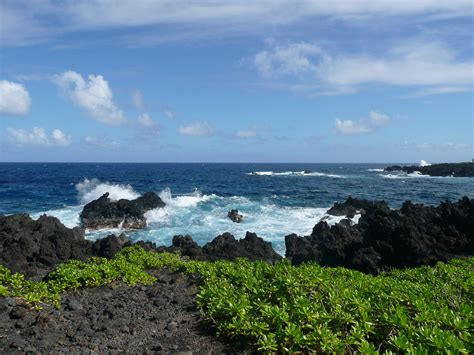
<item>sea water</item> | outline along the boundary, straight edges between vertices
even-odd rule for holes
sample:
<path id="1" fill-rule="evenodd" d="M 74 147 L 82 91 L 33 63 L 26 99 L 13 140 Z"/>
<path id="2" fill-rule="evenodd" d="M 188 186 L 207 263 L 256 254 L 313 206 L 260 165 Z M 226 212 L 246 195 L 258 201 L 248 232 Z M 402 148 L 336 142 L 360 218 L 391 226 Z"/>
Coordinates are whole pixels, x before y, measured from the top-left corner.
<path id="1" fill-rule="evenodd" d="M 67 227 L 80 226 L 79 215 L 84 205 L 108 192 L 111 199 L 133 199 L 148 191 L 156 192 L 166 204 L 165 208 L 153 210 L 147 213 L 147 228 L 137 231 L 114 229 L 98 231 L 87 231 L 86 238 L 95 239 L 114 233 L 124 232 L 133 240 L 144 240 L 169 245 L 174 235 L 190 235 L 201 245 L 224 232 L 230 232 L 240 239 L 248 230 L 271 242 L 279 253 L 284 253 L 284 236 L 293 233 L 309 235 L 314 225 L 324 217 L 331 224 L 341 219 L 325 215 L 334 202 L 342 202 L 349 196 L 373 200 L 386 200 L 392 208 L 399 207 L 404 200 L 434 205 L 444 200 L 454 201 L 465 195 L 474 198 L 474 178 L 431 177 L 417 173 L 409 174 L 383 171 L 383 167 L 391 164 L 194 164 L 60 163 L 0 163 L 0 214 L 27 213 L 36 218 L 44 214 L 58 217 Z M 244 217 L 243 223 L 233 223 L 227 216 L 227 211 L 237 208 Z"/>

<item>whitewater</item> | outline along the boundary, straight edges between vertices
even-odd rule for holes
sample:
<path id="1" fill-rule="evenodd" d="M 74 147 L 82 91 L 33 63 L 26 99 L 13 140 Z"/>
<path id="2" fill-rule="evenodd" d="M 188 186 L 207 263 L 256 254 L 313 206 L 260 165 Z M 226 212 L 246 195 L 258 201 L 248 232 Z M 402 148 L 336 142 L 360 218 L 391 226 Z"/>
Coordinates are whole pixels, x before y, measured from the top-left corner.
<path id="1" fill-rule="evenodd" d="M 239 238 L 244 236 L 247 231 L 257 232 L 260 237 L 272 242 L 278 252 L 284 253 L 283 237 L 288 234 L 295 233 L 302 235 L 309 235 L 314 225 L 322 219 L 331 225 L 340 221 L 343 217 L 327 215 L 326 212 L 328 208 L 291 207 L 279 206 L 272 202 L 272 196 L 263 203 L 253 201 L 247 198 L 239 196 L 224 197 L 213 194 L 206 195 L 196 189 L 188 194 L 174 195 L 169 187 L 157 193 L 166 204 L 165 208 L 157 208 L 146 213 L 147 227 L 142 230 L 130 230 L 119 228 L 115 228 L 99 230 L 86 230 L 86 238 L 93 240 L 112 234 L 126 233 L 132 240 L 142 240 L 155 242 L 159 245 L 169 244 L 172 237 L 176 235 L 191 235 L 197 242 L 202 244 L 215 237 L 218 233 L 229 232 Z M 85 179 L 75 185 L 79 204 L 32 214 L 32 218 L 38 218 L 42 213 L 59 218 L 69 228 L 80 226 L 80 213 L 85 205 L 108 192 L 110 200 L 129 199 L 135 199 L 141 195 L 130 185 L 124 185 L 102 182 L 97 179 Z M 244 217 L 244 223 L 235 223 L 227 218 L 227 211 L 237 208 Z M 360 215 L 356 215 L 352 220 L 356 224 Z"/>
<path id="2" fill-rule="evenodd" d="M 161 245 L 170 245 L 174 235 L 188 235 L 202 245 L 225 232 L 230 232 L 237 238 L 242 238 L 248 230 L 273 243 L 274 248 L 280 253 L 284 253 L 284 237 L 289 234 L 309 235 L 315 224 L 324 218 L 331 224 L 336 223 L 341 217 L 326 216 L 326 211 L 336 202 L 345 201 L 348 196 L 372 200 L 386 200 L 393 208 L 399 208 L 405 200 L 434 205 L 446 199 L 456 200 L 465 194 L 474 198 L 474 178 L 432 178 L 417 174 L 408 174 L 383 171 L 384 164 L 185 164 L 46 163 L 37 164 L 0 163 L 0 214 L 27 213 L 36 218 L 43 214 L 56 216 L 68 227 L 80 226 L 80 214 L 84 205 L 108 192 L 111 199 L 133 199 L 149 191 L 157 193 L 167 205 L 163 208 L 150 211 L 146 214 L 147 226 L 142 230 L 124 230 L 120 228 L 97 231 L 86 231 L 86 238 L 95 239 L 111 234 L 125 233 L 130 239 L 151 241 Z M 237 208 L 244 217 L 243 223 L 233 223 L 227 216 L 227 211 Z"/>

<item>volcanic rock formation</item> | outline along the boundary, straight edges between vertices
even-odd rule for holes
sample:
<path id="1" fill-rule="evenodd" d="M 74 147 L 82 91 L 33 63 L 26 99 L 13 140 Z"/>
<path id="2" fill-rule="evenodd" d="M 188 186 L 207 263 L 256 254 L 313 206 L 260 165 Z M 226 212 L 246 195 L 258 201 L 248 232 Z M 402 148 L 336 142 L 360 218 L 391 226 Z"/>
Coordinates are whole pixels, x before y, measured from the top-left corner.
<path id="1" fill-rule="evenodd" d="M 406 201 L 399 210 L 391 210 L 385 202 L 367 204 L 357 225 L 353 225 L 346 219 L 331 227 L 324 221 L 316 224 L 310 236 L 301 237 L 292 234 L 285 237 L 286 255 L 295 265 L 307 261 L 314 261 L 326 266 L 342 266 L 366 272 L 377 273 L 386 269 L 412 267 L 423 265 L 432 265 L 438 261 L 446 261 L 454 257 L 474 255 L 474 199 L 464 197 L 456 203 L 444 202 L 437 207 L 429 207 Z"/>
<path id="2" fill-rule="evenodd" d="M 106 193 L 98 199 L 91 202 L 85 205 L 80 215 L 83 226 L 90 229 L 115 228 L 121 225 L 123 228 L 136 229 L 144 228 L 146 225 L 146 219 L 144 215 L 147 211 L 157 208 L 166 206 L 159 196 L 152 192 L 148 192 L 134 200 L 121 199 L 117 201 L 112 201 L 109 197 L 109 193 Z"/>

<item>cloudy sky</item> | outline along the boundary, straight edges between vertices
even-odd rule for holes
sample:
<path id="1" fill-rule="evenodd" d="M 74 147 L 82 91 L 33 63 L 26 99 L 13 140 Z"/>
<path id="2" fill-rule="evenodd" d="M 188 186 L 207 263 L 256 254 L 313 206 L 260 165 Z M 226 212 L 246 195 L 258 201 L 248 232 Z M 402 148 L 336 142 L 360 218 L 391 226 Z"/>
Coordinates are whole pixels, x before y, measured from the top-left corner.
<path id="1" fill-rule="evenodd" d="M 256 1 L 92 0 L 86 1 L 46 0 L 1 0 L 0 7 L 0 161 L 216 162 L 416 162 L 422 159 L 432 162 L 469 160 L 474 157 L 473 98 L 473 6 L 471 0 L 426 0 Z"/>

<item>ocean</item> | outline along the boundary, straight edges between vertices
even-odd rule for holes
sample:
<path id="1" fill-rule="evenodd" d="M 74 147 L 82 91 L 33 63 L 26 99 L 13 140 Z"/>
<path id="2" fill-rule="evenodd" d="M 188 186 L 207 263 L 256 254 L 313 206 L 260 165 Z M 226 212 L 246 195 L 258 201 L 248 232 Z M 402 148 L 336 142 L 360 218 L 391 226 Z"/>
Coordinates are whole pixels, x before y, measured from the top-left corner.
<path id="1" fill-rule="evenodd" d="M 474 178 L 430 177 L 417 174 L 389 173 L 383 172 L 383 167 L 393 164 L 294 164 L 154 163 L 0 163 L 0 214 L 27 213 L 36 218 L 43 214 L 57 216 L 68 228 L 79 225 L 79 215 L 84 205 L 106 192 L 114 199 L 125 198 L 132 199 L 147 191 L 155 191 L 168 206 L 147 213 L 147 229 L 133 231 L 120 229 L 86 232 L 86 238 L 95 239 L 114 233 L 125 232 L 130 239 L 152 241 L 160 245 L 170 245 L 173 235 L 190 235 L 201 245 L 224 232 L 230 232 L 237 238 L 243 237 L 248 230 L 271 242 L 278 252 L 284 254 L 284 236 L 291 233 L 307 235 L 334 202 L 342 202 L 349 196 L 373 200 L 385 200 L 395 209 L 408 199 L 414 202 L 435 205 L 444 200 L 456 200 L 465 195 L 474 198 Z M 238 209 L 244 216 L 243 224 L 234 223 L 227 218 L 227 212 L 231 209 Z M 335 223 L 340 219 L 332 216 L 328 222 Z"/>

